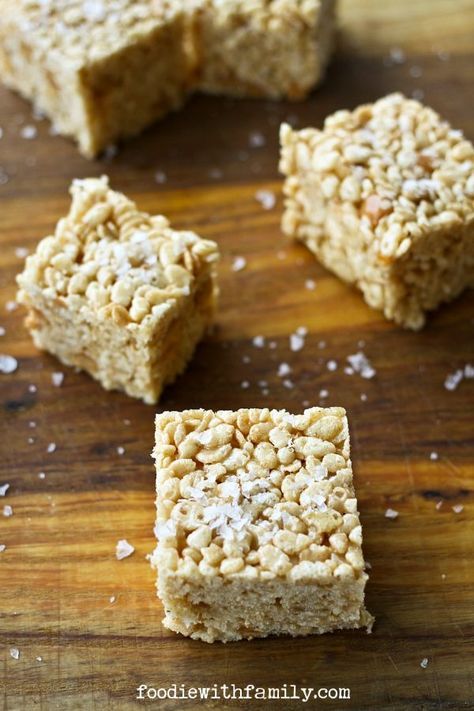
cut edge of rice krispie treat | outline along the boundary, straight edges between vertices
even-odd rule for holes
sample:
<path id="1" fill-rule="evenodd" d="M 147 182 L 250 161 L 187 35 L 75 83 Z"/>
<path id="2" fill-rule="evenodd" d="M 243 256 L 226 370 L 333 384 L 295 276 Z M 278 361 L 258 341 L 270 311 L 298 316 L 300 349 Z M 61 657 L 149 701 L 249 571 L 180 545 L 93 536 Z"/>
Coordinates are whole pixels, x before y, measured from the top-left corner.
<path id="1" fill-rule="evenodd" d="M 76 139 L 82 154 L 90 158 L 119 138 L 133 135 L 167 112 L 180 106 L 188 90 L 191 78 L 190 58 L 186 46 L 188 21 L 181 5 L 173 0 L 158 2 L 146 0 L 94 0 L 4 0 L 0 19 L 0 77 L 8 86 L 34 102 L 35 108 L 50 118 L 56 131 Z"/>
<path id="2" fill-rule="evenodd" d="M 148 403 L 157 402 L 163 388 L 182 372 L 213 317 L 216 293 L 215 263 L 218 258 L 217 244 L 188 231 L 174 231 L 164 216 L 152 216 L 138 210 L 134 202 L 109 187 L 108 177 L 75 180 L 71 186 L 72 204 L 68 215 L 59 221 L 54 234 L 43 239 L 33 254 L 27 257 L 24 270 L 17 278 L 19 287 L 18 300 L 29 309 L 26 322 L 36 346 L 57 356 L 63 363 L 84 369 L 108 389 L 119 389 Z"/>
<path id="3" fill-rule="evenodd" d="M 194 8 L 194 32 L 198 71 L 197 88 L 208 93 L 245 97 L 289 98 L 295 100 L 303 99 L 323 77 L 333 48 L 335 25 L 335 0 L 195 0 L 191 2 Z"/>
<path id="4" fill-rule="evenodd" d="M 367 578 L 362 550 L 362 530 L 354 491 L 347 417 L 344 409 L 315 407 L 293 416 L 284 410 L 250 409 L 212 411 L 200 409 L 164 413 L 156 415 L 156 442 L 153 454 L 156 466 L 157 510 L 156 534 L 159 542 L 152 556 L 152 564 L 157 570 L 157 590 L 165 609 L 164 625 L 175 632 L 208 642 L 227 641 L 282 634 L 293 636 L 372 626 L 373 619 L 364 607 L 364 590 Z"/>
<path id="5" fill-rule="evenodd" d="M 325 266 L 347 282 L 355 284 L 362 292 L 367 303 L 404 327 L 419 329 L 424 325 L 427 312 L 459 295 L 465 288 L 474 286 L 474 147 L 459 130 L 455 130 L 433 110 L 399 94 L 392 94 L 371 104 L 363 105 L 352 111 L 338 111 L 326 119 L 322 130 L 308 128 L 298 131 L 285 124 L 281 127 L 281 147 L 280 170 L 286 177 L 284 188 L 286 206 L 282 226 L 285 233 L 302 240 Z"/>

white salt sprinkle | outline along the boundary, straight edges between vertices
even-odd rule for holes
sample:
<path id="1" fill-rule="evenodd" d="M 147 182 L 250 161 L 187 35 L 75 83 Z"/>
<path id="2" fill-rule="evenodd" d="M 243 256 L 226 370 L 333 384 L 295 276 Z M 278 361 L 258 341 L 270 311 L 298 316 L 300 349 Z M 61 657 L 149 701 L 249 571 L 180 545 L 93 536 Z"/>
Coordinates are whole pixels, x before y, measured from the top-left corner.
<path id="1" fill-rule="evenodd" d="M 15 648 L 11 648 L 10 651 L 10 655 L 13 659 L 18 660 L 20 657 L 20 653 L 19 649 Z"/>
<path id="2" fill-rule="evenodd" d="M 17 247 L 15 250 L 15 256 L 20 259 L 25 259 L 27 255 L 28 256 L 29 251 L 27 248 L 23 247 Z"/>
<path id="3" fill-rule="evenodd" d="M 406 61 L 406 57 L 405 53 L 402 49 L 398 47 L 395 47 L 390 49 L 390 58 L 394 64 L 402 64 Z"/>
<path id="4" fill-rule="evenodd" d="M 435 506 L 436 510 L 440 510 L 443 504 L 443 501 L 441 500 L 437 502 Z"/>
<path id="5" fill-rule="evenodd" d="M 0 486 L 0 496 L 4 497 L 10 487 L 10 483 L 6 483 Z"/>
<path id="6" fill-rule="evenodd" d="M 458 369 L 452 373 L 447 375 L 444 383 L 444 387 L 449 391 L 454 391 L 458 386 L 462 380 L 464 376 L 464 372 L 462 369 Z"/>
<path id="7" fill-rule="evenodd" d="M 282 383 L 285 388 L 289 389 L 293 389 L 294 385 L 292 381 L 289 379 L 284 379 Z"/>
<path id="8" fill-rule="evenodd" d="M 421 668 L 426 669 L 428 665 L 429 661 L 426 657 L 421 660 L 420 665 Z"/>
<path id="9" fill-rule="evenodd" d="M 126 539 L 122 539 L 117 542 L 116 547 L 116 556 L 117 560 L 121 560 L 128 557 L 134 553 L 135 549 Z"/>
<path id="10" fill-rule="evenodd" d="M 0 326 L 0 336 L 4 336 L 6 333 L 6 329 L 2 326 Z"/>
<path id="11" fill-rule="evenodd" d="M 361 393 L 360 397 L 361 401 L 366 402 L 367 400 L 367 394 L 365 393 Z"/>
<path id="12" fill-rule="evenodd" d="M 6 549 L 6 545 L 4 544 L 0 544 L 0 553 L 4 552 Z"/>
<path id="13" fill-rule="evenodd" d="M 115 603 L 116 599 L 116 597 L 117 596 L 114 595 L 110 596 L 109 601 L 111 604 Z"/>
<path id="14" fill-rule="evenodd" d="M 462 512 L 464 510 L 464 506 L 461 504 L 457 504 L 453 506 L 452 507 L 453 512 L 457 514 Z"/>
<path id="15" fill-rule="evenodd" d="M 158 184 L 162 184 L 166 183 L 167 180 L 167 176 L 165 172 L 161 171 L 156 171 L 154 177 L 156 183 Z"/>
<path id="16" fill-rule="evenodd" d="M 385 517 L 391 519 L 395 519 L 399 516 L 399 512 L 398 511 L 391 508 L 387 508 L 385 512 Z"/>
<path id="17" fill-rule="evenodd" d="M 18 361 L 12 356 L 5 354 L 0 354 L 0 373 L 6 374 L 10 374 L 17 370 L 18 366 Z"/>
<path id="18" fill-rule="evenodd" d="M 53 386 L 58 387 L 62 385 L 65 376 L 63 372 L 53 372 L 51 376 L 51 379 Z"/>
<path id="19" fill-rule="evenodd" d="M 241 256 L 236 256 L 233 261 L 232 266 L 232 270 L 235 272 L 241 271 L 241 270 L 245 269 L 247 262 L 245 258 Z"/>
<path id="20" fill-rule="evenodd" d="M 326 365 L 326 366 L 329 371 L 333 371 L 337 370 L 338 365 L 336 360 L 329 360 Z"/>
<path id="21" fill-rule="evenodd" d="M 254 347 L 259 348 L 263 348 L 265 343 L 265 338 L 261 335 L 257 335 L 252 339 L 252 343 Z"/>
<path id="22" fill-rule="evenodd" d="M 312 279 L 307 279 L 305 282 L 305 288 L 308 290 L 314 290 L 316 287 L 316 282 Z"/>
<path id="23" fill-rule="evenodd" d="M 13 514 L 13 510 L 11 506 L 9 505 L 4 505 L 3 510 L 3 515 L 6 517 L 11 517 Z"/>
<path id="24" fill-rule="evenodd" d="M 328 397 L 329 393 L 330 392 L 326 389 L 321 389 L 319 393 L 319 397 L 323 399 Z"/>
<path id="25" fill-rule="evenodd" d="M 45 472 L 39 472 L 38 474 L 38 478 L 41 479 L 45 479 L 46 475 Z"/>
<path id="26" fill-rule="evenodd" d="M 122 446 L 117 446 L 116 450 L 118 455 L 123 456 L 125 452 L 125 448 Z"/>
<path id="27" fill-rule="evenodd" d="M 270 210 L 274 208 L 276 203 L 276 197 L 274 193 L 268 190 L 260 190 L 255 193 L 255 198 L 261 205 L 265 210 Z"/>
<path id="28" fill-rule="evenodd" d="M 265 136 L 261 132 L 257 131 L 254 131 L 249 134 L 249 146 L 252 148 L 259 148 L 265 146 L 266 142 Z"/>
<path id="29" fill-rule="evenodd" d="M 52 442 L 48 444 L 47 448 L 47 452 L 49 453 L 53 453 L 56 449 L 57 446 L 56 443 Z"/>
<path id="30" fill-rule="evenodd" d="M 33 125 L 26 125 L 21 128 L 20 132 L 20 136 L 25 139 L 29 140 L 34 139 L 37 135 L 37 128 Z"/>
<path id="31" fill-rule="evenodd" d="M 304 336 L 298 333 L 295 333 L 290 335 L 289 339 L 290 343 L 290 351 L 296 352 L 302 350 L 305 344 Z"/>
<path id="32" fill-rule="evenodd" d="M 431 461 L 435 461 L 439 459 L 439 456 L 437 452 L 433 451 L 430 454 L 430 459 Z"/>
<path id="33" fill-rule="evenodd" d="M 280 363 L 278 368 L 277 375 L 280 377 L 284 377 L 290 373 L 292 369 L 291 368 L 288 363 L 284 362 L 283 362 L 281 363 Z"/>
<path id="34" fill-rule="evenodd" d="M 250 385 L 249 381 L 245 380 L 241 382 L 240 385 L 242 389 L 248 389 Z"/>
<path id="35" fill-rule="evenodd" d="M 376 372 L 366 355 L 360 351 L 356 353 L 348 356 L 347 355 L 347 360 L 354 371 L 359 374 L 366 379 L 370 379 L 375 376 Z"/>
<path id="36" fill-rule="evenodd" d="M 28 387 L 28 391 L 31 393 L 36 393 L 37 391 L 37 386 L 33 384 L 30 384 Z"/>
<path id="37" fill-rule="evenodd" d="M 37 662 L 42 662 L 43 660 L 42 656 L 37 656 L 36 659 Z"/>

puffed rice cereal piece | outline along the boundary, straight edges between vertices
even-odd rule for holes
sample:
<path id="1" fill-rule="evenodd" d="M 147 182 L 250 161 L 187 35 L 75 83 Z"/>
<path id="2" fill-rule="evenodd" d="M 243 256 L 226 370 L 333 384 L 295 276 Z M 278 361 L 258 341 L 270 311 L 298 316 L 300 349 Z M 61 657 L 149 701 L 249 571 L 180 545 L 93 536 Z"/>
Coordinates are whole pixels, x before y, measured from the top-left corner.
<path id="1" fill-rule="evenodd" d="M 326 632 L 341 628 L 371 627 L 372 619 L 364 606 L 364 590 L 367 579 L 362 552 L 362 532 L 353 486 L 347 417 L 343 408 L 314 408 L 296 417 L 282 410 L 252 409 L 233 411 L 188 410 L 183 412 L 165 412 L 156 416 L 156 443 L 153 454 L 156 465 L 157 510 L 156 531 L 158 543 L 151 560 L 157 571 L 157 590 L 165 609 L 165 627 L 206 642 L 247 639 L 275 634 L 303 635 Z"/>

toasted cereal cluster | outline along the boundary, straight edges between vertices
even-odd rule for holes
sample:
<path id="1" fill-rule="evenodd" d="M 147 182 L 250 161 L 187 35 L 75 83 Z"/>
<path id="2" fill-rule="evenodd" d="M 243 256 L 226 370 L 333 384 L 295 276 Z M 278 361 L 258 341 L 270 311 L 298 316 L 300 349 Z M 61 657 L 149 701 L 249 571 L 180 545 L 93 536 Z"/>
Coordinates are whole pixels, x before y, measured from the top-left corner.
<path id="1" fill-rule="evenodd" d="M 239 581 L 246 584 L 277 582 L 286 584 L 329 585 L 339 582 L 355 584 L 360 594 L 366 579 L 362 549 L 362 533 L 353 486 L 347 420 L 343 408 L 310 408 L 301 415 L 291 415 L 284 411 L 261 409 L 216 412 L 201 410 L 162 413 L 156 417 L 157 519 L 156 533 L 159 540 L 153 563 L 158 567 L 158 590 L 167 610 L 167 625 L 182 632 L 187 628 L 178 609 L 185 603 L 178 585 L 207 583 L 212 579 Z M 351 621 L 352 627 L 360 617 L 361 598 L 357 598 L 357 611 Z M 188 609 L 193 622 L 185 633 L 196 632 L 196 615 Z M 263 636 L 267 627 L 256 623 L 254 636 Z M 209 637 L 222 638 L 228 634 L 214 630 Z M 324 628 L 324 623 L 312 621 L 305 626 Z M 230 636 L 250 636 L 233 630 Z"/>
<path id="2" fill-rule="evenodd" d="M 57 132 L 74 137 L 78 142 L 81 153 L 89 159 L 118 139 L 136 134 L 153 121 L 182 104 L 188 92 L 192 69 L 185 39 L 189 31 L 183 4 L 171 0 L 10 0 L 2 0 L 0 19 L 0 77 L 6 84 L 34 102 L 36 108 L 50 118 Z"/>
<path id="3" fill-rule="evenodd" d="M 20 289 L 17 299 L 29 308 L 27 323 L 37 346 L 55 354 L 65 363 L 83 368 L 100 380 L 107 389 L 121 389 L 148 402 L 156 402 L 164 385 L 181 372 L 212 317 L 216 292 L 214 264 L 218 258 L 217 245 L 188 231 L 174 232 L 164 216 L 152 216 L 138 210 L 134 202 L 110 188 L 106 176 L 99 179 L 74 180 L 71 188 L 72 204 L 68 216 L 58 222 L 55 233 L 40 242 L 35 253 L 27 258 L 24 270 L 17 278 Z"/>
<path id="4" fill-rule="evenodd" d="M 172 230 L 164 216 L 151 216 L 138 210 L 135 203 L 122 194 L 110 189 L 106 176 L 99 179 L 74 180 L 71 188 L 72 204 L 68 217 L 59 221 L 54 235 L 44 238 L 39 244 L 35 253 L 27 258 L 25 270 L 19 278 L 19 285 L 34 283 L 49 298 L 61 297 L 65 301 L 80 302 L 88 309 L 96 310 L 101 319 L 111 318 L 118 324 L 140 323 L 173 308 L 173 303 L 189 296 L 195 276 L 218 258 L 217 245 L 213 242 L 202 239 L 192 232 Z"/>
<path id="5" fill-rule="evenodd" d="M 274 98 L 286 97 L 295 100 L 304 98 L 324 75 L 333 45 L 335 18 L 335 0 L 203 0 L 197 2 L 196 29 L 195 36 L 199 61 L 197 87 L 207 92 L 240 96 L 260 96 Z"/>
<path id="6" fill-rule="evenodd" d="M 284 232 L 301 237 L 323 262 L 346 280 L 357 283 L 372 306 L 383 309 L 386 316 L 412 328 L 419 328 L 424 322 L 424 312 L 449 299 L 474 282 L 474 171 L 474 147 L 460 131 L 454 130 L 431 109 L 396 93 L 369 105 L 363 105 L 353 111 L 339 111 L 327 118 L 322 131 L 307 129 L 297 132 L 284 124 L 281 132 L 282 150 L 280 168 L 287 177 L 285 188 L 287 207 L 283 222 Z"/>

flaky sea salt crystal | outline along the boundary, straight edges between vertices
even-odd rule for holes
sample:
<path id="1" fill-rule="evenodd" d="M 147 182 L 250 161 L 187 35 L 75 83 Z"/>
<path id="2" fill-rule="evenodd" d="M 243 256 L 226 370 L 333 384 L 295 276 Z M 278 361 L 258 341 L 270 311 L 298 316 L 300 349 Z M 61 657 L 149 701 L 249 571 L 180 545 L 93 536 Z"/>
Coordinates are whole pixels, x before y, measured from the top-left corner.
<path id="1" fill-rule="evenodd" d="M 37 128 L 33 125 L 26 125 L 21 128 L 20 132 L 20 136 L 25 139 L 29 140 L 34 139 L 37 135 Z"/>
<path id="2" fill-rule="evenodd" d="M 117 560 L 121 560 L 133 554 L 135 550 L 133 546 L 125 539 L 122 539 L 117 542 L 116 547 L 116 556 Z"/>
<path id="3" fill-rule="evenodd" d="M 236 272 L 241 271 L 246 267 L 247 262 L 245 258 L 241 256 L 236 256 L 233 261 L 232 266 L 232 271 Z"/>
<path id="4" fill-rule="evenodd" d="M 326 365 L 328 370 L 330 371 L 334 371 L 336 370 L 338 366 L 337 361 L 333 360 L 329 360 Z"/>
<path id="5" fill-rule="evenodd" d="M 265 210 L 270 210 L 274 208 L 276 203 L 276 197 L 274 193 L 268 190 L 260 190 L 255 193 L 255 198 L 261 205 Z"/>
<path id="6" fill-rule="evenodd" d="M 9 505 L 5 505 L 3 508 L 3 515 L 6 517 L 11 517 L 13 514 L 13 510 L 11 506 Z"/>
<path id="7" fill-rule="evenodd" d="M 20 657 L 20 652 L 18 648 L 10 648 L 10 655 L 14 660 L 18 660 Z"/>
<path id="8" fill-rule="evenodd" d="M 457 514 L 462 512 L 464 510 L 464 506 L 461 504 L 457 504 L 453 506 L 452 507 L 453 512 Z"/>
<path id="9" fill-rule="evenodd" d="M 262 335 L 257 335 L 252 339 L 252 343 L 254 347 L 259 348 L 263 348 L 265 344 L 265 339 Z"/>
<path id="10" fill-rule="evenodd" d="M 63 372 L 53 372 L 51 376 L 51 379 L 53 386 L 58 387 L 62 385 L 65 376 Z"/>
<path id="11" fill-rule="evenodd" d="M 433 451 L 430 454 L 430 459 L 431 461 L 435 461 L 438 460 L 439 456 L 437 452 Z"/>
<path id="12" fill-rule="evenodd" d="M 266 142 L 265 136 L 259 131 L 254 131 L 249 134 L 249 146 L 253 148 L 259 148 L 265 146 Z"/>
<path id="13" fill-rule="evenodd" d="M 316 282 L 312 279 L 307 279 L 305 282 L 305 288 L 308 290 L 314 290 L 316 287 Z"/>
<path id="14" fill-rule="evenodd" d="M 420 665 L 421 668 L 426 669 L 428 665 L 429 661 L 426 657 L 421 660 Z"/>
<path id="15" fill-rule="evenodd" d="M 10 483 L 6 483 L 0 486 L 0 496 L 3 497 L 5 496 L 7 492 L 10 487 Z"/>
<path id="16" fill-rule="evenodd" d="M 288 363 L 284 362 L 283 362 L 281 363 L 280 363 L 278 368 L 277 375 L 280 377 L 284 377 L 290 374 L 291 370 L 292 370 Z"/>
<path id="17" fill-rule="evenodd" d="M 12 356 L 5 354 L 0 354 L 0 373 L 6 374 L 10 374 L 17 370 L 18 366 L 18 361 Z"/>
<path id="18" fill-rule="evenodd" d="M 398 511 L 391 508 L 387 508 L 385 512 L 385 517 L 390 519 L 394 519 L 398 518 L 399 514 L 399 512 Z"/>
<path id="19" fill-rule="evenodd" d="M 47 451 L 48 453 L 52 453 L 56 450 L 57 446 L 56 443 L 52 442 L 50 443 L 49 443 L 47 447 Z"/>
<path id="20" fill-rule="evenodd" d="M 290 351 L 297 352 L 303 349 L 305 342 L 304 336 L 296 333 L 290 335 L 289 339 L 290 343 Z"/>
<path id="21" fill-rule="evenodd" d="M 347 360 L 354 371 L 359 374 L 366 379 L 370 379 L 375 376 L 376 372 L 366 355 L 360 351 L 356 353 L 348 356 L 347 355 Z"/>
<path id="22" fill-rule="evenodd" d="M 123 456 L 125 452 L 125 448 L 122 446 L 117 446 L 116 450 L 118 455 Z"/>
<path id="23" fill-rule="evenodd" d="M 463 369 L 458 369 L 452 373 L 447 375 L 444 383 L 444 387 L 449 391 L 454 391 L 458 386 L 464 377 L 464 373 Z"/>

